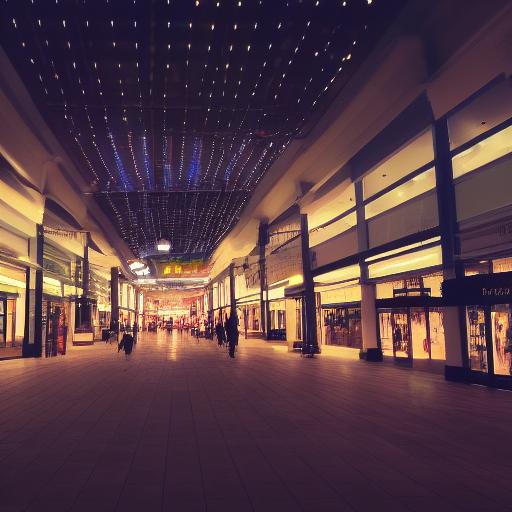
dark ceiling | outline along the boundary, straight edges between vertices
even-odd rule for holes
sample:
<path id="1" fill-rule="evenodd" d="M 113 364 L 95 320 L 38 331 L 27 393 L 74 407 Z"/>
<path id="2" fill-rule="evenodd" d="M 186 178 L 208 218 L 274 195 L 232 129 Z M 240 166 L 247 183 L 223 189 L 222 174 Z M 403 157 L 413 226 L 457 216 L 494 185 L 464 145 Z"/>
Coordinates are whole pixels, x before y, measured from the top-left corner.
<path id="1" fill-rule="evenodd" d="M 406 0 L 7 0 L 1 4 L 1 43 L 27 87 L 42 114 L 83 175 L 100 204 L 136 255 L 150 253 L 158 238 L 170 239 L 173 253 L 207 258 L 237 221 L 251 194 L 269 167 L 292 140 L 307 131 L 315 112 L 326 107 L 328 94 L 343 87 L 398 13 Z"/>

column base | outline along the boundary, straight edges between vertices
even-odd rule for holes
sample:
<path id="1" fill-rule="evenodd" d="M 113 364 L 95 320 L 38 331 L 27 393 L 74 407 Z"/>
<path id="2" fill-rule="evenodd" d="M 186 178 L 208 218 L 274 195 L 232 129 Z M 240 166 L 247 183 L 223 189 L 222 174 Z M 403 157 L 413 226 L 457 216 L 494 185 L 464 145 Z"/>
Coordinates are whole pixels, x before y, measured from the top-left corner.
<path id="1" fill-rule="evenodd" d="M 379 348 L 367 348 L 365 351 L 361 350 L 359 354 L 360 359 L 365 360 L 369 362 L 381 362 L 383 361 L 383 357 L 382 350 Z"/>

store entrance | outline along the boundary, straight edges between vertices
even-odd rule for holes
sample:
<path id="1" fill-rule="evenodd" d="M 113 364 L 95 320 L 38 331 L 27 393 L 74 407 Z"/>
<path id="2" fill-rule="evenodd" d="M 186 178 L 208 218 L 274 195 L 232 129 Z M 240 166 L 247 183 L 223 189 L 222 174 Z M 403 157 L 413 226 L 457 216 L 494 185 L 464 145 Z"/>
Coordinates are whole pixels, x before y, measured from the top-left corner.
<path id="1" fill-rule="evenodd" d="M 67 344 L 68 321 L 66 311 L 66 306 L 64 303 L 44 300 L 43 303 L 43 324 L 45 355 L 47 357 L 52 357 L 66 354 Z"/>
<path id="2" fill-rule="evenodd" d="M 392 356 L 397 360 L 428 359 L 436 359 L 441 360 L 445 358 L 445 347 L 443 317 L 441 309 L 434 307 L 404 307 L 400 308 L 378 308 L 379 334 L 380 342 L 383 355 Z"/>

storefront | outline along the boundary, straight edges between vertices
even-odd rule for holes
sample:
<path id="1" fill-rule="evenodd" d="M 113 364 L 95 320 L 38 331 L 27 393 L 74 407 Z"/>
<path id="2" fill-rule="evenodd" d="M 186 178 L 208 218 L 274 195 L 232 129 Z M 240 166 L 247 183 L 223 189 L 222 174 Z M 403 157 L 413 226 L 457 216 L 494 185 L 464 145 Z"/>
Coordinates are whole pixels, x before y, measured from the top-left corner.
<path id="1" fill-rule="evenodd" d="M 91 304 L 91 327 L 94 340 L 102 340 L 103 332 L 110 329 L 111 317 L 109 272 L 99 269 L 91 269 L 90 273 L 89 288 L 89 294 L 92 299 Z"/>
<path id="2" fill-rule="evenodd" d="M 466 361 L 467 378 L 471 381 L 512 389 L 512 271 L 499 271 L 512 267 L 512 258 L 499 259 L 465 264 L 465 276 L 457 279 L 447 280 L 443 283 L 443 295 L 450 304 L 459 305 L 465 326 L 464 352 Z M 477 268 L 483 273 L 474 273 Z"/>
<path id="3" fill-rule="evenodd" d="M 42 322 L 42 330 L 44 353 L 45 357 L 51 357 L 59 355 L 65 355 L 67 350 L 67 345 L 68 339 L 70 302 L 62 300 L 57 297 L 44 294 L 43 297 Z"/>
<path id="4" fill-rule="evenodd" d="M 286 326 L 286 303 L 284 299 L 272 299 L 268 301 L 269 315 L 269 339 L 283 340 L 287 339 Z"/>
<path id="5" fill-rule="evenodd" d="M 442 276 L 441 272 L 432 274 L 412 276 L 397 280 L 381 282 L 376 285 L 377 298 L 376 303 L 378 322 L 378 334 L 380 346 L 384 357 L 393 357 L 395 361 L 408 364 L 417 363 L 421 360 L 438 361 L 445 361 L 445 342 L 443 316 L 443 302 L 440 291 Z"/>
<path id="6" fill-rule="evenodd" d="M 359 264 L 354 264 L 326 273 L 314 276 L 315 289 L 317 300 L 317 309 L 318 339 L 321 344 L 354 349 L 358 351 L 363 348 L 362 336 L 361 301 L 360 271 Z"/>
<path id="7" fill-rule="evenodd" d="M 256 336 L 261 335 L 261 311 L 259 295 L 247 296 L 237 300 L 237 314 L 239 321 L 241 333 L 242 331 L 246 338 L 250 336 Z"/>

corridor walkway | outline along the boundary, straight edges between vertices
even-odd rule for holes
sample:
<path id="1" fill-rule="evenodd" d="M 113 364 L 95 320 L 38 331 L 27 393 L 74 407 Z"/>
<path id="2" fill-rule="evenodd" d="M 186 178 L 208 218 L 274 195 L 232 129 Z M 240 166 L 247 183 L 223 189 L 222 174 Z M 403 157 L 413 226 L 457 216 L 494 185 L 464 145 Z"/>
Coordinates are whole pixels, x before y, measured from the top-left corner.
<path id="1" fill-rule="evenodd" d="M 321 357 L 309 360 L 257 341 L 242 342 L 234 361 L 212 343 L 176 333 L 171 337 L 161 334 L 144 335 L 129 360 L 108 344 L 70 349 L 68 355 L 54 359 L 0 361 L 0 511 L 50 511 L 147 511 L 367 511 L 512 511 L 512 393 L 446 382 L 439 376 L 334 357 Z"/>

